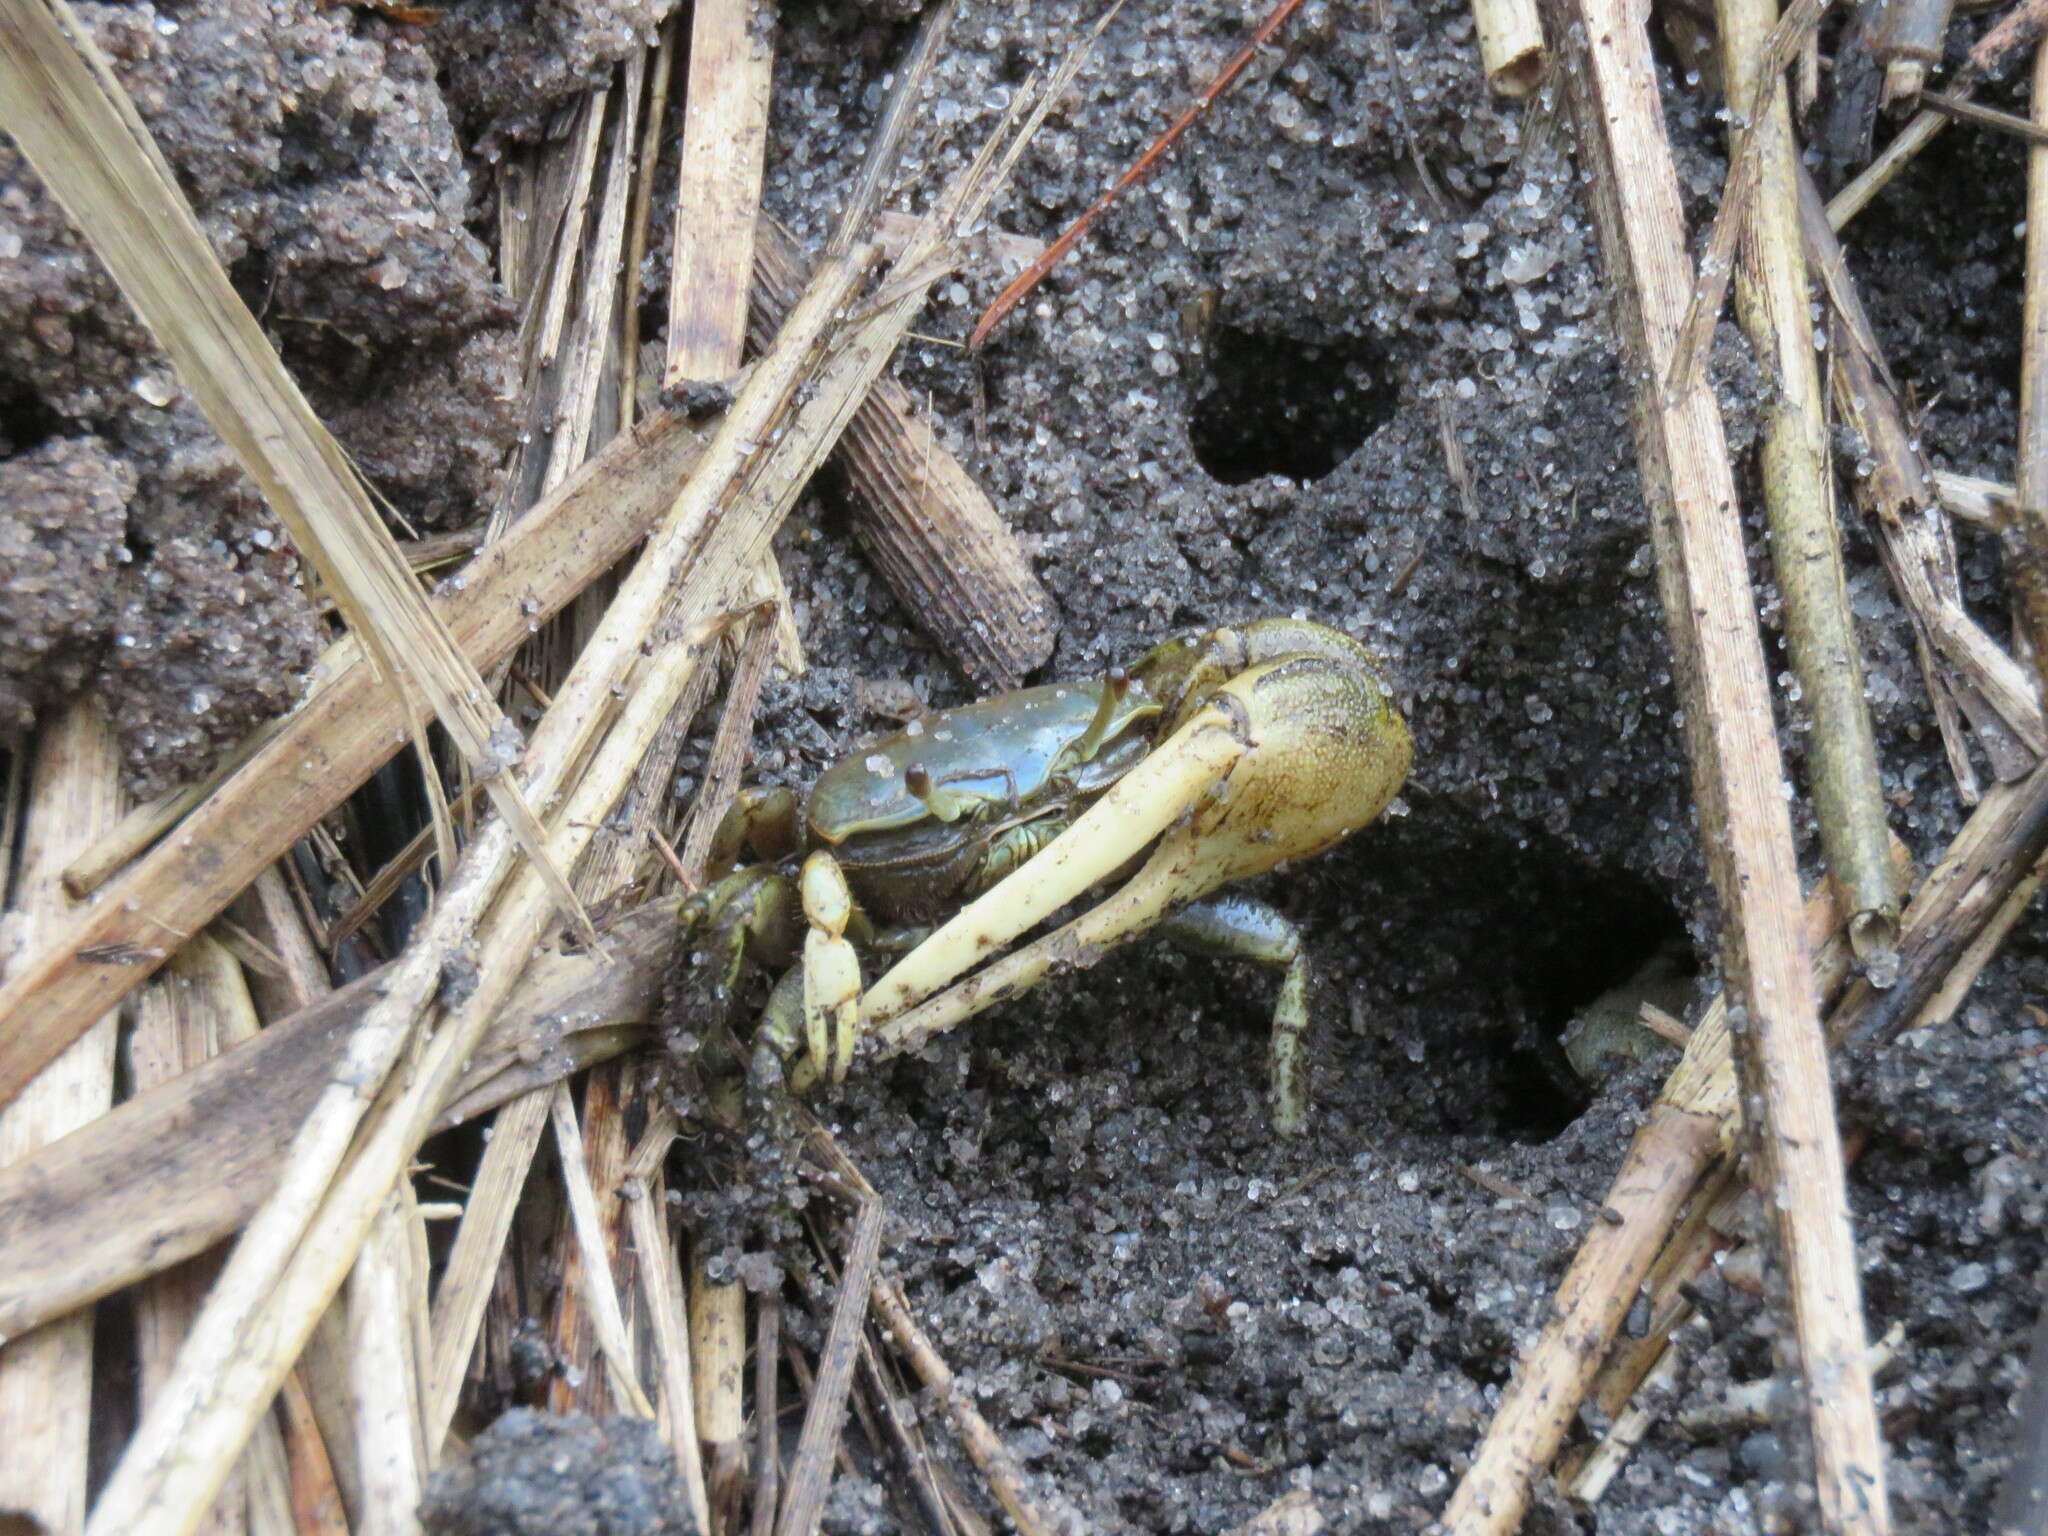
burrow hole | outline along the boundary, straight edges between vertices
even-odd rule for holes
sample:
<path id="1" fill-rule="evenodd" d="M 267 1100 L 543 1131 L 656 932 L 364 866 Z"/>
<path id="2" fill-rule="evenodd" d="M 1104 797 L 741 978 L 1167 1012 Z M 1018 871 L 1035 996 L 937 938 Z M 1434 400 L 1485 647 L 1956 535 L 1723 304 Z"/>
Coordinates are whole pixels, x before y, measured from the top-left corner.
<path id="1" fill-rule="evenodd" d="M 1309 483 L 1328 475 L 1390 417 L 1397 402 L 1390 371 L 1375 349 L 1357 342 L 1313 343 L 1218 322 L 1208 333 L 1205 364 L 1187 423 L 1190 442 L 1198 462 L 1213 479 L 1232 486 L 1273 474 Z"/>

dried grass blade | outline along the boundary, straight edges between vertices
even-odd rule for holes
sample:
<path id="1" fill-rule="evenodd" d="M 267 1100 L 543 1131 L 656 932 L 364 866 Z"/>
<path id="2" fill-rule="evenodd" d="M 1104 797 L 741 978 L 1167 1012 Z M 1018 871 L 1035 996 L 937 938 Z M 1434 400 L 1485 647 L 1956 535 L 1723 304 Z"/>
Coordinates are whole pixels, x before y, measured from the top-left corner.
<path id="1" fill-rule="evenodd" d="M 521 1095 L 498 1112 L 434 1301 L 431 1332 L 433 1344 L 423 1409 L 423 1433 L 429 1464 L 437 1464 L 458 1403 L 464 1375 L 489 1298 L 493 1279 L 534 1156 L 550 1116 L 550 1094 L 543 1090 Z"/>

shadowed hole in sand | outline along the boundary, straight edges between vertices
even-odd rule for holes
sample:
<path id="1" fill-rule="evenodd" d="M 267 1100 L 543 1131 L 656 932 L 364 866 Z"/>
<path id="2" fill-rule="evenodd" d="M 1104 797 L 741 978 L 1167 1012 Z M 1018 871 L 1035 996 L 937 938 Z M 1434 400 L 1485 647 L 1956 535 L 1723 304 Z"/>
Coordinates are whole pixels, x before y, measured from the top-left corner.
<path id="1" fill-rule="evenodd" d="M 1221 484 L 1240 485 L 1267 475 L 1281 475 L 1306 483 L 1326 477 L 1392 415 L 1397 402 L 1389 371 L 1376 351 L 1356 342 L 1318 344 L 1218 323 L 1208 334 L 1206 361 L 1188 421 L 1189 440 L 1202 469 Z"/>

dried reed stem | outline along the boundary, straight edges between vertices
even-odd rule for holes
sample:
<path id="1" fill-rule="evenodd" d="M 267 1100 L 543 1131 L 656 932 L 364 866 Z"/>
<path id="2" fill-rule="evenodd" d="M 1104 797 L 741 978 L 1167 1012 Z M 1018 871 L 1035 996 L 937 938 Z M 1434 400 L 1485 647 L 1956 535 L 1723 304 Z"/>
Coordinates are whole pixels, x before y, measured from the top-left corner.
<path id="1" fill-rule="evenodd" d="M 423 1437 L 430 1463 L 438 1463 L 459 1401 L 464 1375 L 490 1295 L 493 1280 L 531 1164 L 550 1115 L 550 1093 L 537 1091 L 522 1094 L 503 1107 L 496 1118 L 434 1299 L 431 1330 L 433 1343 L 423 1410 Z"/>
<path id="2" fill-rule="evenodd" d="M 1798 164 L 1787 91 L 1781 75 L 1766 74 L 1763 52 L 1776 17 L 1776 0 L 1719 0 L 1717 7 L 1724 76 L 1731 101 L 1762 100 L 1764 117 L 1755 125 L 1758 182 L 1745 228 L 1737 276 L 1737 306 L 1746 332 L 1768 375 L 1761 468 L 1773 566 L 1781 590 L 1791 662 L 1815 728 L 1807 738 L 1812 797 L 1828 868 L 1851 894 L 1850 942 L 1871 974 L 1883 978 L 1895 966 L 1899 891 L 1892 873 L 1884 805 L 1859 649 L 1847 593 L 1826 437 L 1825 400 L 1812 339 L 1814 330 L 1798 210 Z"/>
<path id="3" fill-rule="evenodd" d="M 701 1445 L 697 1431 L 687 1300 L 681 1277 L 676 1244 L 668 1229 L 657 1170 L 676 1136 L 674 1116 L 663 1110 L 629 1163 L 627 1180 L 622 1187 L 661 1376 L 662 1402 L 668 1433 L 680 1467 L 695 1529 L 709 1532 L 710 1518 Z"/>
<path id="4" fill-rule="evenodd" d="M 773 1536 L 778 1508 L 781 1463 L 778 1394 L 780 1359 L 780 1296 L 772 1291 L 758 1299 L 756 1320 L 754 1397 L 756 1430 L 755 1476 L 751 1492 L 751 1536 Z"/>
<path id="5" fill-rule="evenodd" d="M 2048 677 L 2048 148 L 2037 145 L 2028 150 L 2026 265 L 2014 506 L 1999 526 L 2019 630 L 2027 637 L 2037 677 Z M 2038 124 L 2048 125 L 2048 45 L 2036 52 L 2031 108 Z"/>
<path id="6" fill-rule="evenodd" d="M 723 381 L 737 372 L 741 363 L 766 146 L 772 64 L 773 7 L 754 0 L 700 0 L 693 8 L 674 234 L 664 387 L 672 391 L 692 381 Z"/>
<path id="7" fill-rule="evenodd" d="M 1573 40 L 1566 52 L 1582 162 L 1592 172 L 1596 218 L 1631 376 L 1641 381 L 1633 412 L 1667 621 L 1671 628 L 1709 868 L 1726 914 L 1726 964 L 1746 1025 L 1737 1036 L 1746 1088 L 1761 1107 L 1761 1123 L 1750 1127 L 1786 1267 L 1823 1529 L 1877 1536 L 1887 1529 L 1882 1450 L 1870 1393 L 1858 1278 L 1824 1044 L 1812 990 L 1784 785 L 1723 427 L 1711 389 L 1677 358 L 1694 288 L 1676 181 L 1641 12 L 1612 0 L 1554 0 L 1552 35 Z M 1526 1469 L 1474 1466 L 1447 1509 L 1447 1523 L 1460 1530 L 1510 1530 L 1527 1497 Z M 1774 52 L 1765 79 L 1783 66 Z"/>
<path id="8" fill-rule="evenodd" d="M 833 1458 L 841 1434 L 860 1341 L 876 1274 L 885 1212 L 881 1201 L 869 1198 L 859 1206 L 834 1308 L 789 1476 L 789 1487 L 775 1528 L 776 1536 L 814 1536 L 831 1483 Z"/>
<path id="9" fill-rule="evenodd" d="M 986 493 L 897 381 L 884 375 L 853 420 L 839 450 L 855 500 L 855 530 L 863 546 L 905 606 L 969 675 L 1006 689 L 1048 659 L 1056 638 L 1053 605 L 1020 545 Z M 772 218 L 763 218 L 755 249 L 753 336 L 764 344 L 803 285 L 807 264 L 792 235 Z"/>
<path id="10" fill-rule="evenodd" d="M 1528 96 L 1542 80 L 1548 61 L 1539 12 L 1534 0 L 1473 0 L 1473 11 L 1482 63 L 1490 88 L 1500 95 L 1517 99 Z"/>
<path id="11" fill-rule="evenodd" d="M 757 613 L 741 640 L 739 658 L 733 670 L 720 720 L 711 746 L 680 857 L 686 889 L 694 890 L 703 886 L 710 845 L 740 785 L 740 779 L 750 755 L 754 718 L 773 649 L 773 610 Z"/>
<path id="12" fill-rule="evenodd" d="M 424 1488 L 425 1464 L 417 1412 L 418 1373 L 407 1346 L 408 1330 L 401 1326 L 409 1311 L 404 1203 L 396 1190 L 380 1210 L 348 1280 L 347 1317 L 361 1502 L 353 1524 L 367 1536 L 416 1536 L 420 1529 L 416 1512 Z"/>
<path id="13" fill-rule="evenodd" d="M 163 973 L 137 996 L 135 1024 L 129 1039 L 130 1076 L 134 1092 L 141 1093 L 186 1073 L 232 1044 L 255 1037 L 260 1026 L 242 970 L 227 950 L 204 933 L 182 946 Z M 157 1277 L 134 1297 L 137 1364 L 137 1402 L 146 1407 L 168 1377 L 179 1344 L 219 1270 L 216 1260 L 202 1255 Z M 206 1523 L 207 1536 L 224 1536 L 247 1529 L 248 1457 L 238 1475 L 229 1479 Z"/>
<path id="14" fill-rule="evenodd" d="M 1970 616 L 1963 600 L 1952 532 L 1939 513 L 1930 466 L 1886 368 L 1835 235 L 1826 225 L 1817 190 L 1803 170 L 1800 177 L 1802 231 L 1813 267 L 1822 280 L 1832 314 L 1833 393 L 1839 416 L 1861 435 L 1867 471 L 1851 477 L 1852 493 L 1876 527 L 1887 568 L 1919 639 L 1940 663 L 1929 682 L 1938 707 L 1948 695 L 1967 714 L 1999 778 L 2010 780 L 2027 771 L 2048 747 L 2048 725 L 2032 679 Z M 1960 743 L 1950 744 L 1959 782 L 1974 795 L 1974 780 Z"/>
<path id="15" fill-rule="evenodd" d="M 604 1220 L 599 1210 L 574 1106 L 566 1083 L 556 1084 L 550 1102 L 550 1115 L 583 1272 L 585 1299 L 608 1370 L 608 1383 L 619 1410 L 650 1419 L 655 1410 L 641 1387 L 608 1252 Z"/>

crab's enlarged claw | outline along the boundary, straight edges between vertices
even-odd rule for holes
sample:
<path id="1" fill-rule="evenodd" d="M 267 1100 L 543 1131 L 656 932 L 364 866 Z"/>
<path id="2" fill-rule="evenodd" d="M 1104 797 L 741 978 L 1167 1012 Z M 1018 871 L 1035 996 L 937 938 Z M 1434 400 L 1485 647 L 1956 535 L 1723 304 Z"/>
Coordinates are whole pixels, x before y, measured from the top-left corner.
<path id="1" fill-rule="evenodd" d="M 809 926 L 803 956 L 804 1020 L 807 1046 L 816 1071 L 835 1083 L 843 1081 L 851 1064 L 857 1039 L 861 982 L 857 953 L 845 934 L 856 908 L 842 872 L 829 854 L 820 851 L 807 858 L 800 879 L 803 907 Z"/>
<path id="2" fill-rule="evenodd" d="M 861 1024 L 866 1031 L 921 1001 L 1070 900 L 1124 866 L 1222 779 L 1248 748 L 1242 711 L 1220 707 L 1199 712 L 1018 871 L 965 907 L 880 978 L 861 1003 Z"/>
<path id="3" fill-rule="evenodd" d="M 1086 824 L 1159 758 L 1177 758 L 1196 743 L 1225 732 L 1237 744 L 1217 793 L 1184 795 L 1193 813 L 1169 830 L 1139 872 L 1109 898 L 1055 932 L 1002 959 L 961 984 L 897 1017 L 877 1011 L 874 1032 L 884 1055 L 908 1049 L 1034 983 L 1056 964 L 1082 964 L 1228 882 L 1265 872 L 1282 861 L 1318 853 L 1376 817 L 1406 780 L 1413 744 L 1387 687 L 1375 670 L 1323 655 L 1292 656 L 1253 667 L 1228 682 L 1151 760 L 1130 775 L 1012 880 L 989 895 L 1002 897 L 1073 841 L 1088 840 Z M 1276 1124 L 1298 1130 L 1306 1114 L 1299 1089 L 1301 1037 L 1306 1021 L 1306 969 L 1297 982 L 1291 966 L 1276 1024 L 1288 1038 L 1276 1044 Z M 1040 915 L 1077 893 L 1078 886 L 1037 905 Z M 1134 846 L 1128 842 L 1105 858 L 1109 869 Z M 921 947 L 897 971 L 924 955 Z"/>

